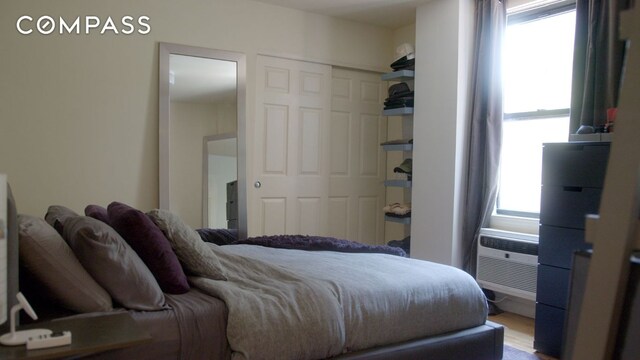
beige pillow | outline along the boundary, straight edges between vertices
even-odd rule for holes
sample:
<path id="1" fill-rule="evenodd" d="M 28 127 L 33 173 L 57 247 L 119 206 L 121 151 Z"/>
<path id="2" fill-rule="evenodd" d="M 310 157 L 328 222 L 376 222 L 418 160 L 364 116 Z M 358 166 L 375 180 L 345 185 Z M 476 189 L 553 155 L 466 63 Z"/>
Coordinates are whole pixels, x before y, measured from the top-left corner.
<path id="1" fill-rule="evenodd" d="M 71 249 L 53 227 L 46 223 L 43 219 L 26 215 L 18 215 L 19 227 L 19 246 L 20 260 L 23 265 L 56 299 L 61 305 L 70 310 L 82 313 L 89 312 L 108 311 L 112 310 L 112 303 L 110 295 L 91 277 L 78 260 Z"/>
<path id="2" fill-rule="evenodd" d="M 154 276 L 135 252 L 113 228 L 98 220 L 83 216 L 78 216 L 73 218 L 68 218 L 64 223 L 64 236 L 78 259 L 97 282 L 107 290 L 116 302 L 129 309 L 150 311 L 166 309 L 165 298 Z"/>
<path id="3" fill-rule="evenodd" d="M 187 225 L 176 215 L 168 211 L 159 209 L 149 211 L 148 215 L 153 221 L 163 232 L 168 239 L 175 253 L 185 269 L 191 274 L 217 280 L 226 280 L 223 268 L 218 258 L 201 238 L 198 233 Z"/>
<path id="4" fill-rule="evenodd" d="M 63 225 L 65 221 L 69 218 L 79 216 L 76 212 L 64 206 L 58 205 L 52 205 L 48 207 L 45 217 L 46 222 L 50 225 L 61 235 L 63 234 Z"/>

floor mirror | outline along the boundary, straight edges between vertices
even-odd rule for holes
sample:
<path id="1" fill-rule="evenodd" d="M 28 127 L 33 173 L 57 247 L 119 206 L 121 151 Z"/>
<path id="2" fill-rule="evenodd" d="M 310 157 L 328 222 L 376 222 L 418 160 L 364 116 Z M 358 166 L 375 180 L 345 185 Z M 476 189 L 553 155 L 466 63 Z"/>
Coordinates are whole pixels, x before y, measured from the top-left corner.
<path id="1" fill-rule="evenodd" d="M 234 52 L 175 44 L 159 43 L 159 207 L 174 212 L 193 228 L 216 228 L 237 229 L 239 238 L 245 238 L 247 233 L 245 175 L 245 156 L 246 63 L 244 54 Z"/>

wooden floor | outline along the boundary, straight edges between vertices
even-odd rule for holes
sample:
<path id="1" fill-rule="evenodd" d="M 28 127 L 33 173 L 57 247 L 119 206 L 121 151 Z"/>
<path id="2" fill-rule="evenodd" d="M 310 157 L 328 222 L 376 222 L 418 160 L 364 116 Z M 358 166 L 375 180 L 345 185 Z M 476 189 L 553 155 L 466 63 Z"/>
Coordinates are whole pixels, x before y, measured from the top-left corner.
<path id="1" fill-rule="evenodd" d="M 506 344 L 523 351 L 535 354 L 538 358 L 546 360 L 555 360 L 555 358 L 536 352 L 533 348 L 534 326 L 534 320 L 526 317 L 511 313 L 505 312 L 501 314 L 493 316 L 489 316 L 489 320 L 500 324 L 505 327 L 505 337 L 504 342 Z"/>

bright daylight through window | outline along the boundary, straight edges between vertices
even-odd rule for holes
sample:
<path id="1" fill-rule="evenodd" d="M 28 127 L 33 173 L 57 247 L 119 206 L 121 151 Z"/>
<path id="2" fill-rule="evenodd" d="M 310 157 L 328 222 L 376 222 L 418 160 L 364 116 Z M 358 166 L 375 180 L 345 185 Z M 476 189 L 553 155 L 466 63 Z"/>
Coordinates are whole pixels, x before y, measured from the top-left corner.
<path id="1" fill-rule="evenodd" d="M 500 183 L 496 213 L 501 214 L 528 217 L 537 217 L 539 213 L 541 184 L 542 144 L 546 142 L 564 142 L 568 139 L 575 18 L 575 7 L 565 7 L 541 14 L 540 9 L 528 14 L 509 15 L 504 46 L 503 71 L 504 103 L 503 137 L 501 158 Z"/>

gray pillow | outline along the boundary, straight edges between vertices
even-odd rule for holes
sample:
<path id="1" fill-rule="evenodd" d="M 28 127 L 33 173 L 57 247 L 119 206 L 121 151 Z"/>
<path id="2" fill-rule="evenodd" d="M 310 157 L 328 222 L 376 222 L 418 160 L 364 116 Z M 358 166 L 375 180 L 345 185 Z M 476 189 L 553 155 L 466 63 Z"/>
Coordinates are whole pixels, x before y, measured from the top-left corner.
<path id="1" fill-rule="evenodd" d="M 151 311 L 165 309 L 165 297 L 153 275 L 131 247 L 127 244 L 117 232 L 108 225 L 98 220 L 84 216 L 70 217 L 64 223 L 64 236 L 78 259 L 95 280 L 109 292 L 113 299 L 126 308 L 130 309 Z"/>
<path id="2" fill-rule="evenodd" d="M 19 227 L 19 248 L 20 260 L 24 267 L 57 299 L 54 299 L 67 309 L 82 313 L 89 312 L 108 311 L 112 310 L 112 303 L 110 295 L 87 273 L 65 241 L 53 228 L 42 219 L 26 215 L 18 215 Z"/>
<path id="3" fill-rule="evenodd" d="M 176 215 L 168 211 L 159 209 L 152 210 L 147 214 L 153 221 L 163 232 L 169 241 L 178 258 L 188 272 L 194 275 L 201 276 L 216 280 L 227 280 L 222 266 L 218 258 L 201 238 L 196 231 L 187 225 Z"/>
<path id="4" fill-rule="evenodd" d="M 53 205 L 48 208 L 45 218 L 46 222 L 54 228 L 61 236 L 63 233 L 63 225 L 66 220 L 72 217 L 80 216 L 76 212 L 66 207 L 58 205 Z"/>

